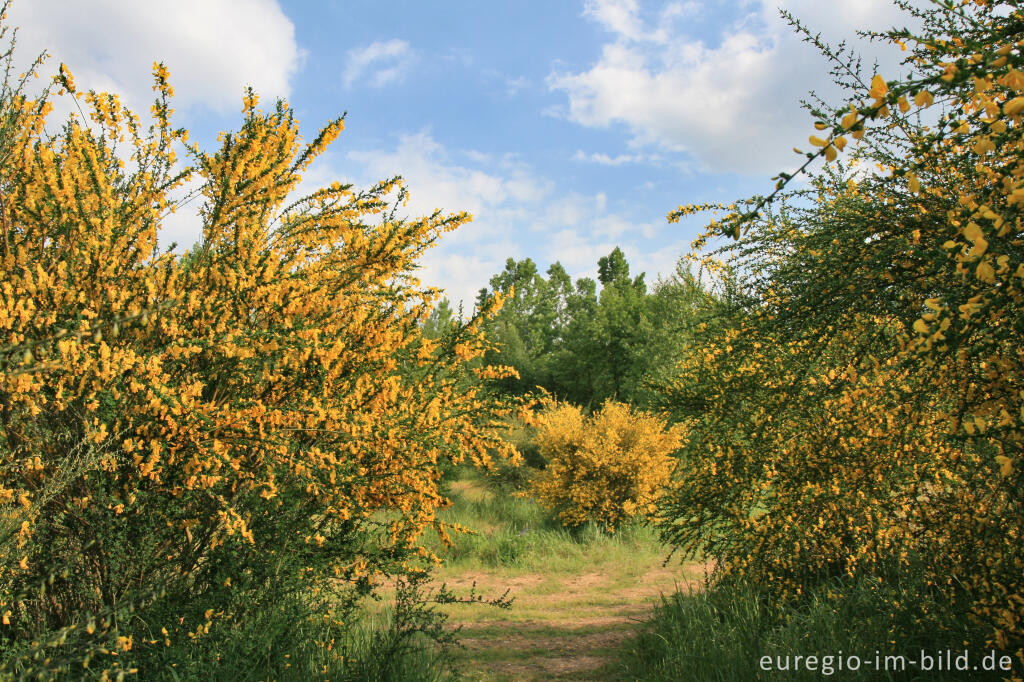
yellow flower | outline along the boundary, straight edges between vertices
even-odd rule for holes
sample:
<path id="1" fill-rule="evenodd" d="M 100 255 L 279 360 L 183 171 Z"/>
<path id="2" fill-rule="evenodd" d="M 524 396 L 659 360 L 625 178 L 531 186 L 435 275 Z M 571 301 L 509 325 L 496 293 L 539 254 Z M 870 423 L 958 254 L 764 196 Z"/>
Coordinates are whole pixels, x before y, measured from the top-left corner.
<path id="1" fill-rule="evenodd" d="M 1003 106 L 1003 113 L 1008 116 L 1015 116 L 1020 114 L 1024 109 L 1024 95 L 1013 99 L 1007 102 Z"/>
<path id="2" fill-rule="evenodd" d="M 880 75 L 876 74 L 871 81 L 871 86 L 869 91 L 869 95 L 877 100 L 883 98 L 888 94 L 889 90 L 888 86 L 884 79 Z"/>

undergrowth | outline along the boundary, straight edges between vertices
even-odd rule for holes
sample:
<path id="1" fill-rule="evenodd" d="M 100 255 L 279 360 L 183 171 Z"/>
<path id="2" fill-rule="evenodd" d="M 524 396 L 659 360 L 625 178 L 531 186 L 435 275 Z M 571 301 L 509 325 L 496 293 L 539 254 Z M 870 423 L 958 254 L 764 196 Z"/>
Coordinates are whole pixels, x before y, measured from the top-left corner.
<path id="1" fill-rule="evenodd" d="M 591 522 L 572 529 L 565 528 L 555 516 L 531 499 L 514 496 L 504 485 L 489 482 L 487 474 L 471 467 L 462 467 L 449 484 L 450 507 L 441 511 L 439 517 L 444 523 L 462 525 L 473 533 L 452 533 L 452 545 L 448 548 L 431 532 L 425 544 L 442 557 L 447 571 L 502 567 L 540 572 L 572 572 L 603 561 L 631 562 L 649 561 L 652 556 L 663 556 L 665 552 L 654 529 L 641 523 L 624 524 L 613 532 L 600 524 Z"/>
<path id="2" fill-rule="evenodd" d="M 913 568 L 887 575 L 837 579 L 823 585 L 795 603 L 780 609 L 772 605 L 767 592 L 753 585 L 736 582 L 701 591 L 679 592 L 664 599 L 651 620 L 644 624 L 621 662 L 624 679 L 643 681 L 682 679 L 707 682 L 779 679 L 816 680 L 833 676 L 851 680 L 914 680 L 1007 679 L 1011 672 L 984 671 L 985 655 L 997 662 L 1008 653 L 970 648 L 964 660 L 965 642 L 978 641 L 978 626 L 967 619 L 962 605 L 944 603 Z M 957 669 L 957 656 L 969 669 Z M 1012 668 L 1020 675 L 1015 659 Z"/>

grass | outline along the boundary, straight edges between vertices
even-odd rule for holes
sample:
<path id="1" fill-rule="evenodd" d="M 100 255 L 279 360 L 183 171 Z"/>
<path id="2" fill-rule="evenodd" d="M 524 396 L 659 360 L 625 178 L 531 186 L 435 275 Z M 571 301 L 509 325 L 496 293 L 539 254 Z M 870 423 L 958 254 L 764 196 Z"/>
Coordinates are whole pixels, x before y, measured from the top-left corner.
<path id="1" fill-rule="evenodd" d="M 804 601 L 784 609 L 772 608 L 763 594 L 753 587 L 736 585 L 708 590 L 677 593 L 665 598 L 638 638 L 623 652 L 621 673 L 625 678 L 638 681 L 676 679 L 715 682 L 775 679 L 816 680 L 833 675 L 852 680 L 916 680 L 1005 679 L 1006 673 L 985 672 L 980 665 L 986 649 L 965 646 L 965 642 L 981 642 L 985 640 L 954 605 L 939 604 L 914 584 L 913 576 L 904 576 L 904 580 L 885 585 L 876 578 L 835 581 L 810 595 Z M 938 670 L 933 662 L 932 670 L 923 671 L 919 666 L 922 651 L 932 655 L 952 649 L 954 655 L 970 650 L 969 670 Z M 851 670 L 848 661 L 852 654 L 861 660 L 859 670 Z M 770 657 L 768 672 L 760 667 L 764 656 Z M 795 655 L 804 657 L 801 670 L 796 670 Z M 781 663 L 791 669 L 783 674 L 775 669 Z M 818 657 L 809 670 L 806 656 Z M 892 659 L 887 663 L 886 656 L 904 656 L 905 660 Z M 841 670 L 840 657 L 848 662 Z"/>
<path id="2" fill-rule="evenodd" d="M 361 618 L 357 625 L 346 632 L 346 640 L 341 645 L 348 659 L 344 666 L 339 666 L 338 676 L 329 678 L 355 682 L 439 682 L 450 678 L 448 663 L 430 642 L 422 637 L 415 637 L 407 641 L 396 641 L 389 612 L 375 614 L 368 613 Z"/>
<path id="3" fill-rule="evenodd" d="M 450 485 L 451 507 L 443 512 L 443 520 L 479 530 L 478 534 L 455 536 L 453 547 L 445 548 L 435 536 L 428 541 L 445 560 L 436 577 L 457 591 L 475 590 L 491 596 L 509 588 L 515 601 L 511 610 L 455 605 L 445 608 L 466 646 L 454 659 L 464 679 L 482 682 L 509 680 L 659 680 L 732 681 L 775 679 L 811 680 L 836 675 L 850 680 L 1003 679 L 1006 674 L 972 669 L 986 652 L 974 646 L 969 670 L 921 670 L 917 665 L 922 652 L 964 651 L 964 642 L 982 642 L 984 638 L 966 618 L 964 605 L 942 603 L 940 597 L 911 566 L 884 575 L 832 581 L 784 609 L 771 605 L 764 593 L 749 585 L 736 584 L 704 590 L 704 565 L 663 566 L 667 551 L 651 528 L 633 524 L 611 534 L 595 525 L 569 531 L 532 500 L 519 498 L 474 470 L 463 470 Z M 784 672 L 762 670 L 762 657 L 771 656 L 771 667 L 801 655 L 802 669 Z M 840 669 L 839 656 L 856 655 L 862 662 L 860 670 Z M 905 656 L 904 662 L 891 658 L 890 670 L 877 670 L 874 665 L 876 651 L 882 664 L 891 655 Z M 818 656 L 809 666 L 807 656 Z"/>
<path id="4" fill-rule="evenodd" d="M 142 660 L 132 661 L 138 647 L 121 657 L 129 668 L 140 663 L 139 678 L 170 681 L 195 679 L 243 681 L 270 680 L 290 681 L 323 680 L 362 682 L 436 682 L 447 678 L 446 665 L 440 654 L 428 639 L 418 634 L 403 633 L 395 626 L 394 610 L 364 611 L 346 618 L 344 623 L 325 618 L 295 593 L 278 600 L 267 600 L 238 621 L 216 622 L 206 635 L 194 638 L 176 637 L 166 646 L 159 640 L 155 641 Z M 168 622 L 168 613 L 151 612 L 144 615 L 158 622 Z M 44 674 L 40 679 L 52 678 Z"/>
<path id="5" fill-rule="evenodd" d="M 549 512 L 532 500 L 514 496 L 511 491 L 489 484 L 484 474 L 470 467 L 459 470 L 458 478 L 450 483 L 448 492 L 453 504 L 438 515 L 443 522 L 454 523 L 475 530 L 475 534 L 458 534 L 453 536 L 453 546 L 445 547 L 433 532 L 428 535 L 424 544 L 444 558 L 442 573 L 478 568 L 508 568 L 533 572 L 572 573 L 584 570 L 593 563 L 623 562 L 637 568 L 648 565 L 653 560 L 662 561 L 667 553 L 658 540 L 655 530 L 641 524 L 627 525 L 612 533 L 593 523 L 574 529 L 567 529 Z"/>
<path id="6" fill-rule="evenodd" d="M 784 609 L 773 606 L 754 586 L 737 584 L 705 589 L 705 565 L 664 565 L 667 549 L 660 544 L 653 529 L 640 524 L 626 526 L 613 533 L 594 525 L 567 530 L 547 511 L 473 469 L 460 469 L 449 485 L 450 507 L 442 512 L 442 520 L 477 530 L 475 534 L 458 534 L 448 548 L 433 534 L 425 543 L 444 559 L 434 578 L 457 594 L 496 597 L 508 591 L 514 602 L 509 610 L 481 604 L 438 605 L 464 646 L 453 652 L 454 677 L 475 682 L 534 680 L 684 680 L 707 681 L 782 679 L 808 680 L 837 675 L 850 680 L 1001 679 L 1003 672 L 921 670 L 914 665 L 922 652 L 963 651 L 963 641 L 984 641 L 964 618 L 962 605 L 940 603 L 913 570 L 904 568 L 889 575 L 831 582 Z M 364 679 L 445 680 L 440 662 L 428 646 L 416 643 L 394 670 L 372 670 L 382 648 L 368 622 Z M 764 655 L 777 667 L 781 657 L 803 656 L 801 670 L 774 673 L 760 668 Z M 873 664 L 876 650 L 881 656 L 904 655 L 905 669 L 877 670 Z M 857 671 L 839 668 L 842 652 L 868 662 Z M 986 653 L 975 647 L 973 665 Z M 818 656 L 810 667 L 807 656 Z"/>
<path id="7" fill-rule="evenodd" d="M 452 505 L 442 512 L 442 520 L 478 530 L 474 534 L 456 534 L 450 547 L 431 534 L 424 541 L 444 559 L 429 590 L 445 585 L 457 595 L 509 596 L 514 600 L 509 610 L 482 603 L 433 605 L 448 618 L 446 633 L 455 631 L 463 646 L 445 653 L 429 637 L 396 623 L 416 622 L 395 610 L 395 591 L 384 590 L 383 600 L 370 602 L 341 627 L 299 614 L 316 611 L 300 601 L 270 599 L 237 627 L 219 627 L 195 642 L 178 641 L 153 658 L 146 679 L 330 680 L 435 682 L 457 679 L 479 682 L 553 680 L 708 681 L 782 679 L 809 680 L 836 675 L 850 680 L 1003 679 L 1009 673 L 978 670 L 921 670 L 913 664 L 923 652 L 963 651 L 965 642 L 985 641 L 978 629 L 966 620 L 964 604 L 945 604 L 913 568 L 903 567 L 886 575 L 832 581 L 782 609 L 771 605 L 764 593 L 750 585 L 733 584 L 704 589 L 705 565 L 664 565 L 667 552 L 652 529 L 640 524 L 625 526 L 613 533 L 595 525 L 566 530 L 548 511 L 467 467 L 448 484 Z M 907 657 L 904 669 L 879 670 L 865 662 L 859 671 L 838 668 L 842 653 L 867 661 L 896 654 Z M 804 668 L 783 673 L 763 670 L 760 663 L 766 655 L 777 668 L 781 657 L 802 657 Z M 970 646 L 971 666 L 980 663 L 986 651 Z M 1013 659 L 1013 673 L 1020 675 L 1019 662 Z M 808 656 L 817 656 L 811 669 Z"/>
<path id="8" fill-rule="evenodd" d="M 474 529 L 477 533 L 453 535 L 453 546 L 447 547 L 432 533 L 425 543 L 445 561 L 436 572 L 436 582 L 463 596 L 471 591 L 491 598 L 508 592 L 514 603 L 508 610 L 484 605 L 453 604 L 439 607 L 449 618 L 450 626 L 460 628 L 459 637 L 465 647 L 455 652 L 454 662 L 462 679 L 478 681 L 523 680 L 617 679 L 618 650 L 635 635 L 639 622 L 649 617 L 658 599 L 682 586 L 698 583 L 702 576 L 700 567 L 663 566 L 667 550 L 661 545 L 654 530 L 641 524 L 627 525 L 612 533 L 596 525 L 565 529 L 553 515 L 532 500 L 514 496 L 512 490 L 474 469 L 464 468 L 457 471 L 447 490 L 453 505 L 441 512 L 441 520 Z"/>

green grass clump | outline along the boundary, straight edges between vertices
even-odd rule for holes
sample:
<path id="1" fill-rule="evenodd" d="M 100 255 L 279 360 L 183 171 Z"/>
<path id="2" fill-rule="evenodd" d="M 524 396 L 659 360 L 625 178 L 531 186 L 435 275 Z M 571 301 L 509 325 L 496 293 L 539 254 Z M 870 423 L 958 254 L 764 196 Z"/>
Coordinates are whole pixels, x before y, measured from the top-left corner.
<path id="1" fill-rule="evenodd" d="M 367 616 L 355 627 L 348 630 L 342 646 L 347 655 L 345 663 L 337 668 L 340 675 L 329 678 L 355 682 L 436 682 L 452 678 L 450 662 L 443 651 L 438 649 L 434 642 L 421 635 L 404 638 L 396 633 L 393 626 L 393 614 L 388 612 L 375 616 Z M 296 681 L 308 678 L 294 677 Z"/>
<path id="2" fill-rule="evenodd" d="M 752 585 L 722 584 L 706 591 L 679 592 L 664 600 L 651 620 L 644 625 L 622 660 L 623 679 L 646 681 L 680 679 L 699 681 L 732 681 L 777 679 L 818 680 L 832 675 L 851 680 L 917 680 L 1004 679 L 1009 673 L 933 669 L 925 672 L 915 665 L 923 652 L 933 656 L 951 649 L 953 657 L 968 648 L 972 667 L 990 651 L 977 645 L 965 647 L 965 642 L 983 642 L 985 638 L 957 605 L 940 602 L 937 594 L 909 569 L 895 575 L 838 579 L 821 586 L 799 602 L 780 608 L 769 603 L 766 592 Z M 883 665 L 887 654 L 907 657 L 904 671 L 897 660 L 884 671 L 875 667 L 876 651 Z M 839 655 L 846 659 L 852 654 L 863 660 L 859 670 L 839 669 Z M 806 658 L 800 670 L 794 670 L 794 656 L 818 656 L 813 670 L 807 670 Z M 776 658 L 789 656 L 789 672 L 778 672 Z M 831 656 L 832 673 L 825 673 L 823 656 Z M 771 656 L 770 671 L 762 670 L 761 659 Z"/>

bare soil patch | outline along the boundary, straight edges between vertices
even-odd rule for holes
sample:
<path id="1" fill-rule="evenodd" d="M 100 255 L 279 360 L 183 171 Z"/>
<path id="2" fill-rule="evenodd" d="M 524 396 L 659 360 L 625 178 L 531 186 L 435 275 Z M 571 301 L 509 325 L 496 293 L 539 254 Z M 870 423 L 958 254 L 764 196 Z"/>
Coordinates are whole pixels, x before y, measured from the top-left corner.
<path id="1" fill-rule="evenodd" d="M 584 680 L 617 680 L 614 663 L 618 649 L 634 635 L 636 627 L 650 612 L 662 595 L 703 584 L 704 566 L 693 564 L 684 566 L 654 566 L 636 575 L 626 576 L 595 571 L 577 575 L 545 575 L 541 574 L 503 575 L 499 572 L 476 571 L 445 580 L 450 587 L 466 589 L 475 583 L 479 593 L 503 592 L 506 587 L 515 601 L 512 609 L 506 611 L 487 607 L 457 607 L 450 610 L 451 625 L 463 627 L 460 636 L 465 648 L 458 656 L 460 668 L 466 679 L 479 681 Z"/>

